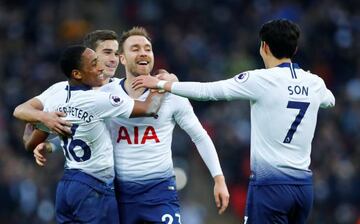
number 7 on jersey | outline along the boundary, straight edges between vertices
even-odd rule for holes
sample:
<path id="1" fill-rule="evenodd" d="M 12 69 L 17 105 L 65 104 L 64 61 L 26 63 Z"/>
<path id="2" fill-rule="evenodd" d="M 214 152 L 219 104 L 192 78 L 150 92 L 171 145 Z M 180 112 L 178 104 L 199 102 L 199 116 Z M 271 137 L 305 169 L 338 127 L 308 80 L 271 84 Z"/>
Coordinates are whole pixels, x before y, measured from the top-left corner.
<path id="1" fill-rule="evenodd" d="M 290 143 L 297 128 L 304 116 L 307 110 L 310 103 L 306 102 L 294 101 L 289 101 L 287 107 L 287 108 L 294 109 L 299 109 L 299 113 L 297 115 L 288 132 L 283 142 L 284 143 Z"/>

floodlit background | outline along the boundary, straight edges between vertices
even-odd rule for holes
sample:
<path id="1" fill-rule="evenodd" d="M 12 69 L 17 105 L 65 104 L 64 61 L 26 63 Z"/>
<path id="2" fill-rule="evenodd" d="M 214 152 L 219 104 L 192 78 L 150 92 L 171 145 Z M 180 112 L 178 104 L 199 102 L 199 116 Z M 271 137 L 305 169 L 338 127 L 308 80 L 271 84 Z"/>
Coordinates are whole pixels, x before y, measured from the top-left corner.
<path id="1" fill-rule="evenodd" d="M 59 53 L 68 43 L 78 43 L 86 33 L 95 29 L 113 29 L 119 33 L 136 25 L 146 27 L 152 36 L 156 68 L 164 68 L 178 75 L 181 80 L 210 81 L 228 78 L 246 70 L 264 67 L 258 52 L 259 44 L 258 31 L 262 23 L 274 18 L 289 18 L 298 23 L 302 30 L 299 52 L 294 60 L 303 68 L 319 74 L 336 96 L 336 108 L 327 111 L 320 110 L 313 148 L 311 167 L 314 173 L 315 200 L 309 223 L 318 224 L 340 223 L 338 224 L 360 224 L 360 31 L 360 8 L 358 0 L 333 0 L 278 1 L 262 0 L 249 1 L 235 0 L 158 0 L 154 1 L 78 0 L 47 1 L 35 0 L 1 0 L 0 5 L 0 215 L 0 224 L 54 223 L 54 200 L 56 184 L 62 174 L 63 154 L 51 155 L 46 168 L 40 168 L 35 165 L 32 154 L 25 152 L 22 143 L 23 123 L 15 120 L 11 115 L 15 106 L 38 94 L 54 83 L 65 79 L 57 65 Z M 185 186 L 180 190 L 183 224 L 242 224 L 249 172 L 249 143 L 250 138 L 249 103 L 245 101 L 209 103 L 192 101 L 196 113 L 216 145 L 231 196 L 230 206 L 223 216 L 217 215 L 213 198 L 213 180 L 189 138 L 181 129 L 176 129 L 173 138 L 173 150 L 174 162 L 180 172 L 179 183 Z M 124 71 L 120 67 L 116 77 L 124 77 Z"/>

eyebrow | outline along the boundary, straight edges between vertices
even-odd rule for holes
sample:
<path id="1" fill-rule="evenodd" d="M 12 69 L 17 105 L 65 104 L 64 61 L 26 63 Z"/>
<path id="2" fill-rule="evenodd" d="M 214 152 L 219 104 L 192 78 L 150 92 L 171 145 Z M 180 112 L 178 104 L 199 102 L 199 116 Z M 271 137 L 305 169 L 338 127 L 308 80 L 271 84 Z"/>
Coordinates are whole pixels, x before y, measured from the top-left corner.
<path id="1" fill-rule="evenodd" d="M 113 51 L 117 52 L 119 50 L 114 50 L 110 48 L 105 48 L 101 50 L 104 51 Z"/>
<path id="2" fill-rule="evenodd" d="M 129 46 L 131 47 L 129 48 L 138 47 L 142 46 L 141 44 L 134 44 Z M 145 44 L 144 46 L 147 47 L 152 47 L 152 45 L 150 44 Z"/>

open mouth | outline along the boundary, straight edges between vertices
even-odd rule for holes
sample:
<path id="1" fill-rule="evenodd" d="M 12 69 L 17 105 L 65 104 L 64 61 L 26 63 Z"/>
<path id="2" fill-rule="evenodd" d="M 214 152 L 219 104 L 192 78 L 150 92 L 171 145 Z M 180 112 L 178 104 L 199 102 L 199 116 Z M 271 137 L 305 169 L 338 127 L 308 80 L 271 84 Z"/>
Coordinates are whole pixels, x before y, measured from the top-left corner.
<path id="1" fill-rule="evenodd" d="M 140 65 L 147 65 L 150 63 L 147 61 L 141 60 L 143 61 L 138 61 L 137 64 Z"/>

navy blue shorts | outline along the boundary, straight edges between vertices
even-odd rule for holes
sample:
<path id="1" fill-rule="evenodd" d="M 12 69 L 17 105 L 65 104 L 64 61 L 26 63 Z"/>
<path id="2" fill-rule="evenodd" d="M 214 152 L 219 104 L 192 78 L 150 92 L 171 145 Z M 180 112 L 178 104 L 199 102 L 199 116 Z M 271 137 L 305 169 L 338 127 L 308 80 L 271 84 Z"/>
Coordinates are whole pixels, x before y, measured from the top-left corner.
<path id="1" fill-rule="evenodd" d="M 180 224 L 181 222 L 179 201 L 176 189 L 175 178 L 171 177 L 166 179 L 145 181 L 140 183 L 126 182 L 116 182 L 115 186 L 117 199 L 118 203 L 120 220 L 121 224 L 141 224 L 145 223 L 158 224 Z"/>
<path id="2" fill-rule="evenodd" d="M 113 187 L 108 185 L 101 181 L 89 175 L 78 170 L 65 170 L 64 175 L 58 185 L 56 195 L 56 219 L 58 223 L 78 223 L 101 224 L 119 224 L 118 208 Z"/>
<path id="3" fill-rule="evenodd" d="M 280 184 L 278 185 L 249 185 L 245 215 L 245 224 L 274 224 L 272 223 L 281 224 L 304 224 L 309 215 L 313 201 L 313 185 L 292 185 Z"/>

